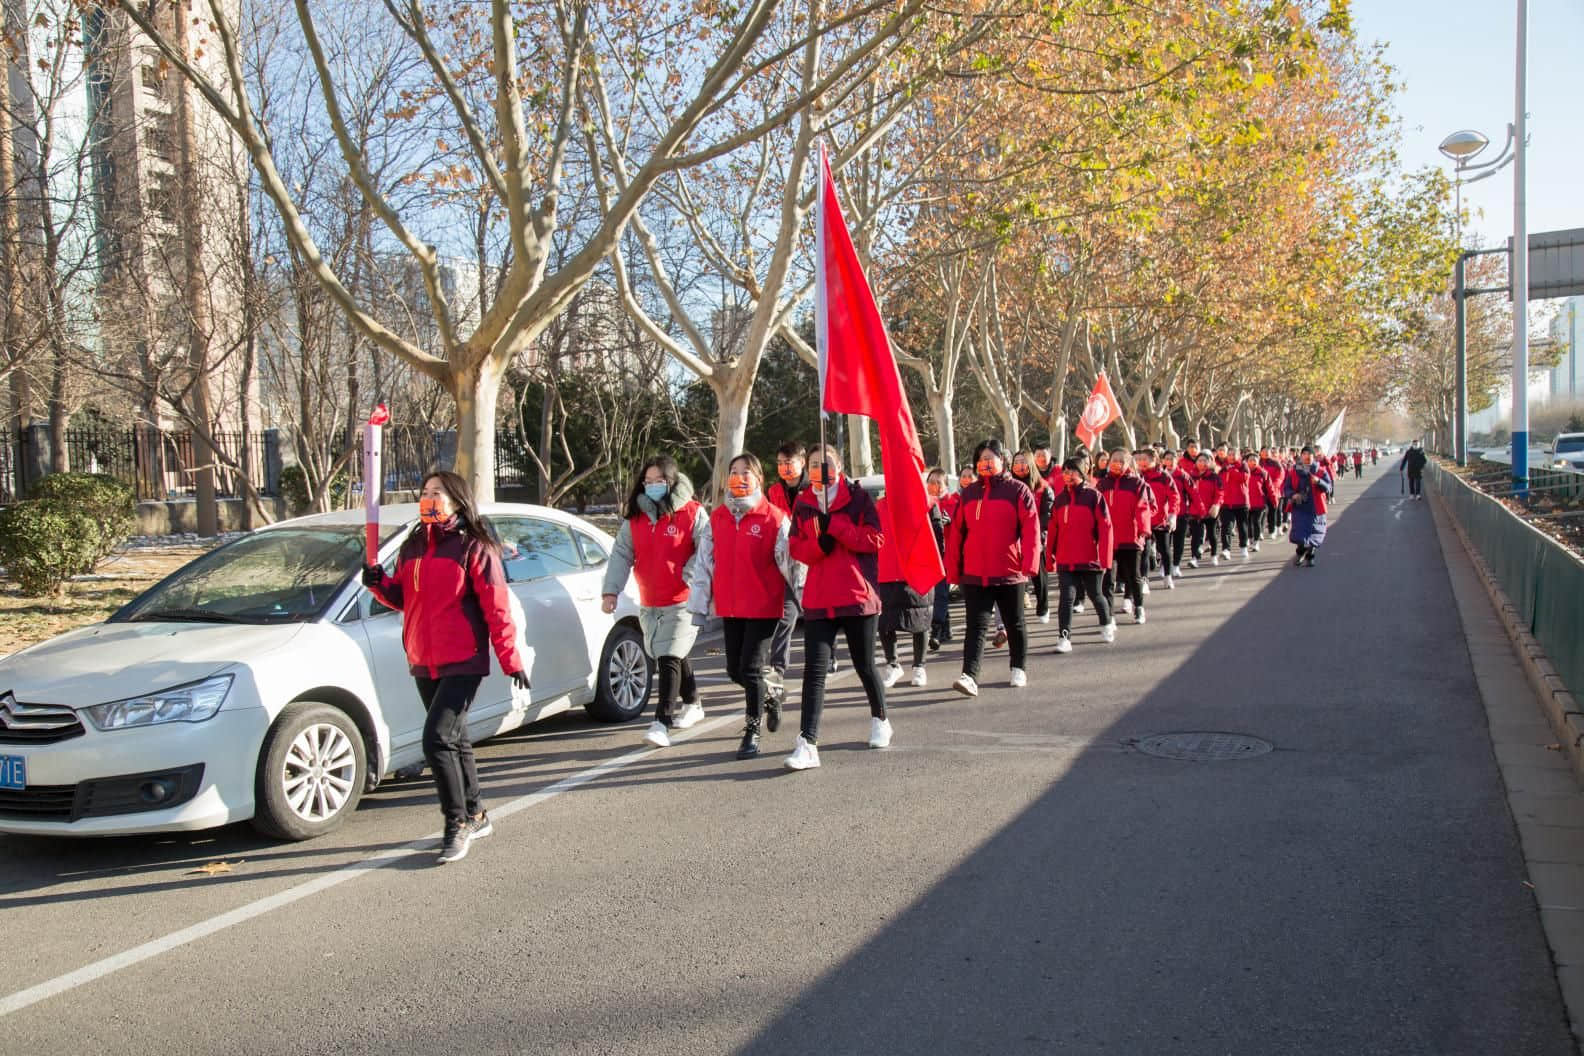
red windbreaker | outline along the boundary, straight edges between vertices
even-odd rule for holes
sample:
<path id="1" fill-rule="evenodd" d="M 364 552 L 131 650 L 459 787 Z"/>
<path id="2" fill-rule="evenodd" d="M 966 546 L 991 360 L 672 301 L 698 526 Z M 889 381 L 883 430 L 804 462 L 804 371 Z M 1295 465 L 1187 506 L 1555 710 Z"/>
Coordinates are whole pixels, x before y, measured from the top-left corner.
<path id="1" fill-rule="evenodd" d="M 1245 463 L 1245 475 L 1247 479 L 1248 501 L 1249 508 L 1263 510 L 1266 506 L 1275 503 L 1275 494 L 1268 478 L 1261 468 L 1256 467 L 1250 470 Z"/>
<path id="2" fill-rule="evenodd" d="M 1153 515 L 1154 496 L 1150 488 L 1136 472 L 1128 472 L 1119 476 L 1110 474 L 1100 482 L 1098 489 L 1106 501 L 1113 528 L 1114 549 L 1140 549 L 1148 543 Z"/>
<path id="3" fill-rule="evenodd" d="M 412 675 L 436 679 L 454 675 L 489 675 L 489 648 L 493 648 L 503 672 L 509 675 L 522 670 L 523 662 L 517 652 L 506 579 L 500 553 L 461 532 L 455 518 L 443 525 L 425 525 L 414 531 L 401 547 L 394 573 L 368 589 L 386 606 L 402 611 L 402 639 Z"/>
<path id="4" fill-rule="evenodd" d="M 1172 475 L 1158 467 L 1154 467 L 1141 477 L 1150 488 L 1155 500 L 1151 524 L 1151 528 L 1166 527 L 1171 526 L 1182 511 L 1183 498 L 1178 486 Z"/>
<path id="5" fill-rule="evenodd" d="M 1211 516 L 1211 510 L 1220 506 L 1222 487 L 1220 475 L 1212 470 L 1193 476 L 1193 492 L 1190 500 L 1189 515 L 1198 518 L 1206 518 Z"/>
<path id="6" fill-rule="evenodd" d="M 1220 469 L 1221 487 L 1221 505 L 1232 508 L 1246 508 L 1250 504 L 1248 474 L 1243 464 L 1230 461 Z"/>
<path id="7" fill-rule="evenodd" d="M 1045 558 L 1047 570 L 1056 571 L 1087 571 L 1102 570 L 1110 567 L 1114 550 L 1113 527 L 1107 503 L 1098 490 L 1086 484 L 1074 487 L 1065 485 L 1057 495 L 1049 529 Z"/>
<path id="8" fill-rule="evenodd" d="M 769 501 L 777 508 L 787 515 L 791 516 L 796 500 L 809 486 L 806 472 L 800 482 L 794 486 L 787 485 L 785 481 L 777 478 L 764 490 Z"/>
<path id="9" fill-rule="evenodd" d="M 836 484 L 836 496 L 830 503 L 829 531 L 838 544 L 829 556 L 819 546 L 821 512 L 816 488 L 805 489 L 796 502 L 789 547 L 793 558 L 808 566 L 802 601 L 805 617 L 831 619 L 880 613 L 881 605 L 876 586 L 878 582 L 878 554 L 884 541 L 879 518 L 873 499 L 860 487 L 841 476 Z"/>
<path id="10" fill-rule="evenodd" d="M 961 504 L 948 529 L 945 563 L 948 583 L 977 586 L 993 586 L 1023 583 L 1038 571 L 1040 528 L 1034 497 L 1030 489 L 1006 473 L 998 477 L 980 479 L 962 491 Z"/>

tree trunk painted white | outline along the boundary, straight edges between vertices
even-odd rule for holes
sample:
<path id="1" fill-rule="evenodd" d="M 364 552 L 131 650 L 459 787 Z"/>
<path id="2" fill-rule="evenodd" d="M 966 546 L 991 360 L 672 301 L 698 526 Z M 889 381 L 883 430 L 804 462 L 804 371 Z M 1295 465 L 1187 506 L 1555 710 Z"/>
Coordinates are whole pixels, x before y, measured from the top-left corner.
<path id="1" fill-rule="evenodd" d="M 930 390 L 928 401 L 932 422 L 937 433 L 937 464 L 950 476 L 954 478 L 960 468 L 958 464 L 954 433 L 954 414 L 950 390 Z"/>
<path id="2" fill-rule="evenodd" d="M 495 421 L 502 374 L 501 358 L 486 355 L 474 367 L 458 369 L 456 387 L 453 392 L 458 414 L 457 449 L 454 470 L 468 481 L 478 502 L 493 502 L 495 497 Z"/>
<path id="3" fill-rule="evenodd" d="M 853 414 L 847 416 L 847 432 L 849 437 L 847 463 L 848 474 L 854 478 L 871 475 L 876 473 L 870 422 L 865 416 Z"/>

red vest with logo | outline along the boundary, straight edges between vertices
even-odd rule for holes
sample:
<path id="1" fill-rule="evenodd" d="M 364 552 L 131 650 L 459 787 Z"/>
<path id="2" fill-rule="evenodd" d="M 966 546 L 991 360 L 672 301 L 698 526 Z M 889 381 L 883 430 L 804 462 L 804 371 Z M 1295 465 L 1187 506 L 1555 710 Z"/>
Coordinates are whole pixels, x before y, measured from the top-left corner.
<path id="1" fill-rule="evenodd" d="M 682 604 L 690 595 L 683 574 L 685 566 L 694 553 L 694 526 L 702 508 L 697 501 L 690 500 L 679 509 L 652 522 L 643 514 L 630 518 L 629 523 L 634 553 L 634 574 L 639 590 L 640 603 L 646 607 L 663 607 Z"/>
<path id="2" fill-rule="evenodd" d="M 787 585 L 775 559 L 775 548 L 781 525 L 787 515 L 768 501 L 764 501 L 740 520 L 735 519 L 726 505 L 719 506 L 709 515 L 714 551 L 713 599 L 717 615 L 724 618 L 763 619 L 781 619 Z"/>

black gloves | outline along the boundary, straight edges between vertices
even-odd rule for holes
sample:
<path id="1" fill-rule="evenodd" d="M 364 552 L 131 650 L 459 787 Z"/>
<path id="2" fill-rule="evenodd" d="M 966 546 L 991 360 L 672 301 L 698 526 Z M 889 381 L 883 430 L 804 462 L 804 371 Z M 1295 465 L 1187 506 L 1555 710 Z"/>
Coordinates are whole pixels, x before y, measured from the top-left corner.
<path id="1" fill-rule="evenodd" d="M 515 688 L 525 690 L 530 689 L 530 681 L 528 676 L 525 671 L 521 670 L 513 673 L 509 676 Z"/>
<path id="2" fill-rule="evenodd" d="M 816 514 L 821 536 L 828 534 L 831 521 L 831 513 L 827 511 Z"/>
<path id="3" fill-rule="evenodd" d="M 371 587 L 380 585 L 384 579 L 384 569 L 378 565 L 367 565 L 362 569 L 361 581 L 363 585 Z"/>
<path id="4" fill-rule="evenodd" d="M 836 538 L 827 531 L 823 531 L 819 536 L 817 541 L 823 553 L 827 556 L 831 555 L 835 549 L 837 544 Z"/>

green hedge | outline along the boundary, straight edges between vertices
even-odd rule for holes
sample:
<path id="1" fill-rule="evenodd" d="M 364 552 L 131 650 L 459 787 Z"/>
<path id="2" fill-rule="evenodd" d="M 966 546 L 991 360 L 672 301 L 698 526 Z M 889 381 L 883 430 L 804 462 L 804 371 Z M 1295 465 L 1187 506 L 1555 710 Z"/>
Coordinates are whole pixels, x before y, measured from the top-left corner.
<path id="1" fill-rule="evenodd" d="M 130 486 L 113 477 L 101 474 L 62 473 L 46 476 L 33 485 L 28 495 L 32 499 L 68 507 L 85 516 L 92 522 L 90 537 L 92 556 L 78 572 L 91 572 L 96 564 L 111 553 L 136 531 L 136 495 Z"/>
<path id="2" fill-rule="evenodd" d="M 133 534 L 136 524 L 136 499 L 131 487 L 105 475 L 57 474 L 42 479 L 30 491 L 30 498 L 0 509 L 0 563 L 26 596 L 57 595 L 71 576 L 91 572 L 98 562 Z"/>

